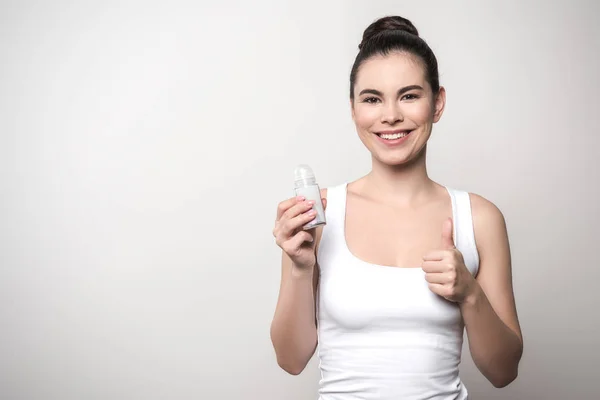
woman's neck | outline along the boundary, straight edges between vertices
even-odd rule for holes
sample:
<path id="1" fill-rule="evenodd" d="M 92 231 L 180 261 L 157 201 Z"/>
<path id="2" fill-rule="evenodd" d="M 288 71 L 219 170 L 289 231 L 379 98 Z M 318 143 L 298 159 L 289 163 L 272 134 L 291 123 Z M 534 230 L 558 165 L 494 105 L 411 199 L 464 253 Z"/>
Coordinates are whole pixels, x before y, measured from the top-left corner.
<path id="1" fill-rule="evenodd" d="M 431 198 L 436 189 L 436 185 L 428 176 L 426 165 L 426 147 L 417 158 L 405 164 L 394 166 L 387 165 L 373 158 L 371 172 L 362 179 L 361 192 L 370 197 L 375 197 L 385 202 L 410 206 L 421 203 Z"/>

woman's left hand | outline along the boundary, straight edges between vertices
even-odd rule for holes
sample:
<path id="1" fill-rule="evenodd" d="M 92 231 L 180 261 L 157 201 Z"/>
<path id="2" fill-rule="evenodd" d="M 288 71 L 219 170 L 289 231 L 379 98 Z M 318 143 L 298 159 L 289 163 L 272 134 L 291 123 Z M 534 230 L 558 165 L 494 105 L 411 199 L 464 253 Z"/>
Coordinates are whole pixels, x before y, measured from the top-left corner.
<path id="1" fill-rule="evenodd" d="M 460 251 L 454 246 L 453 237 L 453 222 L 451 217 L 444 222 L 442 233 L 442 249 L 430 252 L 423 257 L 422 269 L 425 273 L 425 277 L 431 291 L 453 302 L 460 303 L 464 302 L 474 291 L 476 284 L 475 279 L 465 265 L 463 257 Z"/>

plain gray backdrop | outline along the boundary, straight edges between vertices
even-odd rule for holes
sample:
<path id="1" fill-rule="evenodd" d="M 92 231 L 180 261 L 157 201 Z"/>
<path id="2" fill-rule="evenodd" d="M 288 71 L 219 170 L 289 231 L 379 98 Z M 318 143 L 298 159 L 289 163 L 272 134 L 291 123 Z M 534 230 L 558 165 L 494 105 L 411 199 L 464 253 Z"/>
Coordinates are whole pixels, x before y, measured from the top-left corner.
<path id="1" fill-rule="evenodd" d="M 506 217 L 512 249 L 515 293 L 526 346 L 518 380 L 505 389 L 494 389 L 474 367 L 465 344 L 461 374 L 473 399 L 598 399 L 599 316 L 600 143 L 598 126 L 600 53 L 599 3 L 594 1 L 268 1 L 227 2 L 133 1 L 0 1 L 0 247 L 0 398 L 9 400 L 316 399 L 319 375 L 315 358 L 300 376 L 290 376 L 278 368 L 268 333 L 279 289 L 280 253 L 271 234 L 278 202 L 292 195 L 294 165 L 310 163 L 323 187 L 358 178 L 370 170 L 370 156 L 357 137 L 349 112 L 348 77 L 364 28 L 376 18 L 395 13 L 411 19 L 437 55 L 448 101 L 444 116 L 434 128 L 427 157 L 431 177 L 442 184 L 482 195 L 497 204 Z"/>

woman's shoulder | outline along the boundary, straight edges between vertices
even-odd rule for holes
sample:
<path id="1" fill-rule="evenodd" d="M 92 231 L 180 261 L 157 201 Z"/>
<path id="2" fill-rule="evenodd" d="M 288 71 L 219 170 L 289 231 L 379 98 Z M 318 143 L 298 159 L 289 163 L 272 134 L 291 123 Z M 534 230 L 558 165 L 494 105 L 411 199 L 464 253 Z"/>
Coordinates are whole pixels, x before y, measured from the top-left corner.
<path id="1" fill-rule="evenodd" d="M 473 216 L 483 220 L 496 220 L 504 218 L 502 213 L 498 206 L 489 199 L 477 193 L 472 192 L 459 188 L 450 187 L 437 183 L 452 192 L 461 193 L 468 198 Z"/>
<path id="2" fill-rule="evenodd" d="M 473 218 L 475 223 L 483 226 L 488 225 L 493 225 L 504 224 L 504 216 L 501 210 L 495 203 L 481 195 L 480 194 L 468 192 L 471 203 Z"/>
<path id="3" fill-rule="evenodd" d="M 501 240 L 506 240 L 507 236 L 507 228 L 505 218 L 501 210 L 495 203 L 479 194 L 468 192 L 471 203 L 471 209 L 473 225 L 473 230 L 479 253 L 484 252 L 486 248 Z"/>

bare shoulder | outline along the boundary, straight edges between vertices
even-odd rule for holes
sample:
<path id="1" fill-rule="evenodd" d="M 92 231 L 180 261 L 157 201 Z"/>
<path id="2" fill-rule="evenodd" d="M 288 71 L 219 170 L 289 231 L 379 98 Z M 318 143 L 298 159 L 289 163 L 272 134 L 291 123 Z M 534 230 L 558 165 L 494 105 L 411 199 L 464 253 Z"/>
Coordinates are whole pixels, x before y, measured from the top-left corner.
<path id="1" fill-rule="evenodd" d="M 496 204 L 482 196 L 474 193 L 469 193 L 471 204 L 474 228 L 476 236 L 486 236 L 485 232 L 496 231 L 496 233 L 500 233 L 506 230 L 506 223 L 505 218 L 502 212 Z"/>
<path id="2" fill-rule="evenodd" d="M 473 214 L 477 214 L 477 216 L 485 218 L 489 218 L 502 219 L 504 218 L 502 213 L 498 206 L 491 201 L 480 195 L 475 193 L 469 193 L 471 201 Z"/>
<path id="3" fill-rule="evenodd" d="M 469 193 L 471 200 L 474 233 L 477 250 L 480 258 L 480 266 L 478 276 L 479 282 L 486 281 L 486 286 L 497 285 L 500 280 L 505 280 L 508 289 L 511 272 L 511 262 L 510 247 L 505 218 L 499 207 L 489 200 L 478 194 Z"/>

